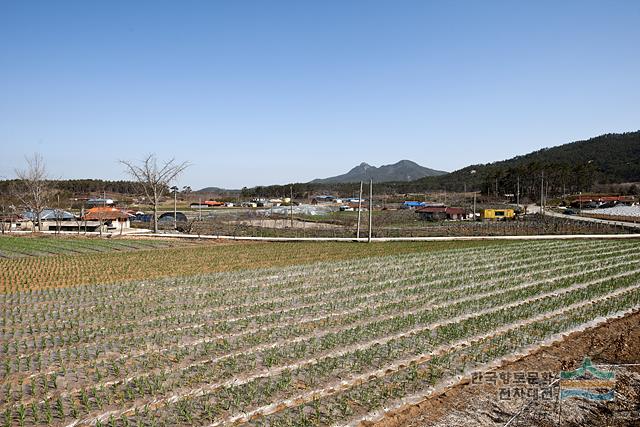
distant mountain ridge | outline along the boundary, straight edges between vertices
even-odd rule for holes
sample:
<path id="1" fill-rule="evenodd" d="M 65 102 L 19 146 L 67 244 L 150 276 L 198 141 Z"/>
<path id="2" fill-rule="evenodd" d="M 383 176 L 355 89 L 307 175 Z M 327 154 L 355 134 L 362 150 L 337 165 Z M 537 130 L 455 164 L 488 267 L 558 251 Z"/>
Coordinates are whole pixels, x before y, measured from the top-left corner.
<path id="1" fill-rule="evenodd" d="M 234 189 L 228 189 L 217 187 L 206 187 L 196 191 L 194 192 L 201 193 L 206 193 L 225 194 L 236 194 L 240 192 L 242 190 Z"/>
<path id="2" fill-rule="evenodd" d="M 448 172 L 431 169 L 420 165 L 410 160 L 400 160 L 398 163 L 376 167 L 363 162 L 359 165 L 353 168 L 348 172 L 344 174 L 322 179 L 316 179 L 310 182 L 313 184 L 336 183 L 353 183 L 373 179 L 374 183 L 389 182 L 407 182 L 417 180 L 426 177 L 443 175 Z"/>

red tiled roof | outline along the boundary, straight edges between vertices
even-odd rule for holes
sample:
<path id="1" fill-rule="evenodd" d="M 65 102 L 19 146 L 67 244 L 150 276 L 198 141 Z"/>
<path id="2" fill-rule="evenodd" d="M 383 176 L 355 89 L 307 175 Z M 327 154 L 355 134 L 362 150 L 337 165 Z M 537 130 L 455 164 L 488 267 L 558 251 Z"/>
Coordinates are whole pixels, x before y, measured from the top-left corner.
<path id="1" fill-rule="evenodd" d="M 580 201 L 584 202 L 597 201 L 601 201 L 605 202 L 610 201 L 632 201 L 634 200 L 633 196 L 624 196 L 610 195 L 596 194 L 587 195 L 575 196 L 569 199 L 577 202 Z"/>
<path id="2" fill-rule="evenodd" d="M 128 219 L 130 215 L 116 208 L 110 207 L 96 207 L 90 209 L 85 213 L 84 220 L 107 220 Z"/>
<path id="3" fill-rule="evenodd" d="M 416 212 L 421 213 L 446 213 L 447 209 L 446 207 L 433 207 L 429 206 L 431 207 L 424 207 L 416 209 Z"/>
<path id="4" fill-rule="evenodd" d="M 462 215 L 466 213 L 464 209 L 463 208 L 453 207 L 449 207 L 451 208 L 447 208 L 446 211 L 449 214 L 453 214 Z"/>

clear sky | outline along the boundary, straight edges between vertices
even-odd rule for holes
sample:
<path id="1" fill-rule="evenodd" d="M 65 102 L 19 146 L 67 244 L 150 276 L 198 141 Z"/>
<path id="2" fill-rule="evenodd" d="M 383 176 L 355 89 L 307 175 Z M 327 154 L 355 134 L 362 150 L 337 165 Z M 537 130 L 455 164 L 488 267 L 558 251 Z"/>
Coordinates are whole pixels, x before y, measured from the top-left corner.
<path id="1" fill-rule="evenodd" d="M 193 162 L 179 184 L 230 188 L 302 181 L 339 174 L 364 161 L 377 166 L 407 158 L 436 169 L 454 170 L 469 164 L 494 161 L 546 147 L 611 132 L 630 131 L 640 129 L 640 1 L 345 1 L 53 1 L 1 0 L 0 5 L 0 178 L 11 178 L 28 153 L 40 152 L 55 178 L 125 178 L 117 159 L 138 159 L 150 152 Z"/>

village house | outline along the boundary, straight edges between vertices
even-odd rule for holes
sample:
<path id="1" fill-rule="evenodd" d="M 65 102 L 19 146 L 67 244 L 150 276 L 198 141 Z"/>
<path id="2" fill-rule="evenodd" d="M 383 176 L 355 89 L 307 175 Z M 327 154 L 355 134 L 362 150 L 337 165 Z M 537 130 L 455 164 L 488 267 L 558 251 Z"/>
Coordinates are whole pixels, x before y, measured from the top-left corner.
<path id="1" fill-rule="evenodd" d="M 71 213 L 61 209 L 52 209 L 48 208 L 41 211 L 39 218 L 39 231 L 52 231 L 64 229 L 64 226 L 76 222 L 77 218 Z M 24 222 L 20 229 L 31 229 L 33 224 L 38 222 L 38 216 L 35 212 L 27 211 L 22 214 L 22 218 L 29 222 Z"/>
<path id="2" fill-rule="evenodd" d="M 122 230 L 130 228 L 130 215 L 119 209 L 112 207 L 95 207 L 86 211 L 85 215 L 82 217 L 83 221 L 96 221 L 110 229 Z"/>
<path id="3" fill-rule="evenodd" d="M 426 206 L 421 208 L 417 208 L 415 211 L 419 216 L 421 220 L 433 221 L 448 220 L 462 220 L 467 218 L 467 212 L 463 208 L 442 206 Z"/>

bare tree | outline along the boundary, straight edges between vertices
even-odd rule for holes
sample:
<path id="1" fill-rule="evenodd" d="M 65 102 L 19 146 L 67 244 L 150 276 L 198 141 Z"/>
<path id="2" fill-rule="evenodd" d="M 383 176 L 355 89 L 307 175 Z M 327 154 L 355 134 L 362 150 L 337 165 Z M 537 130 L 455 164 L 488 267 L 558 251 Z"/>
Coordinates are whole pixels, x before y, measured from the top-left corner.
<path id="1" fill-rule="evenodd" d="M 186 162 L 179 163 L 173 158 L 159 165 L 155 154 L 149 154 L 146 158 L 138 163 L 122 160 L 119 162 L 125 166 L 125 171 L 141 186 L 146 197 L 149 201 L 153 208 L 153 225 L 154 233 L 158 233 L 158 207 L 163 196 L 168 190 L 169 186 L 190 164 Z"/>
<path id="2" fill-rule="evenodd" d="M 34 232 L 36 226 L 40 227 L 42 213 L 47 206 L 51 193 L 47 171 L 43 156 L 35 152 L 32 157 L 25 157 L 27 164 L 27 168 L 23 170 L 15 170 L 18 181 L 16 192 L 16 197 L 34 216 Z"/>

